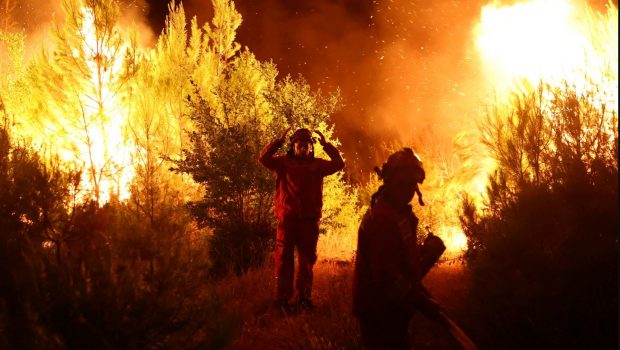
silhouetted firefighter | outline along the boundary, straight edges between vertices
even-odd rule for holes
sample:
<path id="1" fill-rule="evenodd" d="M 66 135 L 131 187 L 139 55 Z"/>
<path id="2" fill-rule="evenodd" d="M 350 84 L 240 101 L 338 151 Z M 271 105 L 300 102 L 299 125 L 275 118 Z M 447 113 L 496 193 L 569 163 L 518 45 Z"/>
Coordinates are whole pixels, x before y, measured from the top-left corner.
<path id="1" fill-rule="evenodd" d="M 418 219 L 413 212 L 410 202 L 417 192 L 420 205 L 424 205 L 418 185 L 424 181 L 425 173 L 420 159 L 408 147 L 389 156 L 381 169 L 374 168 L 383 184 L 372 197 L 371 206 L 365 214 L 359 227 L 353 287 L 353 313 L 359 319 L 363 345 L 368 349 L 410 349 L 410 342 L 408 334 L 408 324 L 414 312 L 419 311 L 429 318 L 439 321 L 450 330 L 457 340 L 468 350 L 476 347 L 453 322 L 446 318 L 421 284 L 421 280 L 445 249 L 443 241 L 430 233 L 421 248 L 417 243 L 417 233 Z"/>
<path id="2" fill-rule="evenodd" d="M 322 133 L 315 131 L 320 137 L 319 142 L 329 157 L 330 161 L 314 157 L 314 153 L 312 133 L 307 129 L 299 129 L 290 137 L 290 148 L 285 156 L 273 156 L 283 145 L 290 127 L 282 136 L 265 147 L 258 161 L 267 168 L 274 171 L 276 176 L 275 213 L 278 222 L 274 254 L 276 283 L 275 304 L 286 311 L 290 311 L 289 301 L 293 294 L 294 262 L 294 249 L 297 248 L 298 266 L 296 286 L 298 308 L 309 309 L 314 307 L 311 297 L 313 274 L 312 270 L 317 258 L 316 250 L 319 232 L 319 221 L 322 211 L 322 198 L 323 178 L 344 168 L 344 163 L 337 149 L 332 144 L 327 143 Z"/>

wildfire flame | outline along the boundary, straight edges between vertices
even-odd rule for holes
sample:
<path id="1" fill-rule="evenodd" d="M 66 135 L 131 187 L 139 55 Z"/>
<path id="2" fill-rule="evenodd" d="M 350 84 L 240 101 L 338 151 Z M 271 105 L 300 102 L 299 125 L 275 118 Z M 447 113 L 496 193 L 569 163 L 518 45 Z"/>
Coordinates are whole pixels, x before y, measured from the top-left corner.
<path id="1" fill-rule="evenodd" d="M 605 13 L 596 12 L 585 3 L 575 0 L 529 0 L 502 6 L 494 2 L 482 7 L 479 22 L 474 29 L 475 44 L 483 65 L 484 79 L 503 97 L 515 88 L 515 83 L 525 80 L 534 85 L 541 81 L 555 85 L 567 81 L 581 88 L 593 83 L 602 88 L 607 106 L 617 111 L 618 93 L 618 21 L 617 8 L 610 2 Z M 84 7 L 80 11 L 81 25 L 76 35 L 83 39 L 80 47 L 74 47 L 70 53 L 74 58 L 86 63 L 88 83 L 73 87 L 82 107 L 81 123 L 70 121 L 83 126 L 79 136 L 68 126 L 63 125 L 76 116 L 66 116 L 60 121 L 47 121 L 35 126 L 29 119 L 21 125 L 23 134 L 43 143 L 54 144 L 62 159 L 79 162 L 87 170 L 83 177 L 83 185 L 88 193 L 98 192 L 97 198 L 100 204 L 107 202 L 112 194 L 122 200 L 130 197 L 129 185 L 135 174 L 132 158 L 137 146 L 126 133 L 132 109 L 122 97 L 117 80 L 123 73 L 123 52 L 129 45 L 123 41 L 114 46 L 99 33 L 92 8 Z M 463 191 L 481 195 L 486 187 L 488 175 L 492 170 L 493 162 L 477 158 L 480 152 L 472 150 L 464 163 L 471 162 L 470 169 L 476 168 L 474 172 L 462 171 L 451 184 L 441 184 L 444 189 L 442 210 L 451 215 L 458 212 L 459 193 Z M 446 222 L 435 231 L 446 243 L 449 258 L 460 254 L 467 248 L 467 239 L 456 222 Z M 17 112 L 18 117 L 26 119 L 28 114 Z"/>
<path id="2" fill-rule="evenodd" d="M 503 6 L 494 2 L 482 7 L 479 23 L 474 28 L 475 44 L 480 55 L 486 77 L 498 97 L 504 100 L 524 82 L 533 87 L 541 81 L 552 86 L 558 86 L 566 82 L 575 86 L 578 92 L 595 86 L 600 95 L 598 100 L 617 114 L 618 98 L 618 10 L 612 3 L 607 3 L 607 13 L 600 13 L 589 7 L 587 3 L 568 0 L 530 0 Z M 486 168 L 472 176 L 457 178 L 455 184 L 450 184 L 455 190 L 447 190 L 447 194 L 465 190 L 473 195 L 478 207 L 482 207 L 488 176 L 494 170 L 494 162 L 480 159 L 481 155 L 475 154 L 465 160 Z M 463 232 L 455 225 L 446 225 L 439 228 L 437 234 L 442 237 L 447 247 L 446 256 L 455 256 L 466 250 L 467 240 Z M 457 209 L 450 203 L 446 203 L 452 212 Z"/>
<path id="3" fill-rule="evenodd" d="M 455 257 L 460 255 L 467 250 L 467 238 L 462 231 L 459 226 L 441 226 L 438 231 L 437 235 L 442 238 L 446 247 L 446 255 L 449 257 Z"/>
<path id="4" fill-rule="evenodd" d="M 609 2 L 607 14 L 598 13 L 586 4 L 568 0 L 534 0 L 507 6 L 500 6 L 493 3 L 483 7 L 479 24 L 476 28 L 476 44 L 489 77 L 500 95 L 512 89 L 515 82 L 524 80 L 534 85 L 541 81 L 556 86 L 566 81 L 581 89 L 592 84 L 602 87 L 610 95 L 606 97 L 609 106 L 617 106 L 618 22 L 617 9 Z"/>
<path id="5" fill-rule="evenodd" d="M 87 190 L 94 191 L 95 181 L 98 187 L 100 204 L 109 201 L 111 194 L 116 194 L 121 201 L 130 197 L 129 184 L 135 174 L 131 165 L 131 150 L 134 148 L 129 139 L 124 137 L 124 130 L 127 124 L 127 109 L 122 105 L 117 91 L 113 91 L 115 85 L 114 81 L 121 73 L 123 63 L 122 56 L 118 53 L 127 45 L 121 45 L 120 49 L 110 47 L 108 42 L 98 35 L 92 9 L 83 6 L 81 10 L 83 17 L 80 35 L 84 37 L 82 50 L 74 49 L 73 56 L 85 55 L 91 84 L 97 88 L 94 98 L 88 99 L 83 103 L 85 116 L 95 116 L 98 125 L 88 130 L 88 142 L 84 144 L 79 144 L 77 158 L 83 160 L 89 159 L 92 163 L 91 168 L 90 181 L 86 182 Z M 109 170 L 112 176 L 101 176 L 99 180 L 92 180 L 98 176 L 97 171 Z"/>

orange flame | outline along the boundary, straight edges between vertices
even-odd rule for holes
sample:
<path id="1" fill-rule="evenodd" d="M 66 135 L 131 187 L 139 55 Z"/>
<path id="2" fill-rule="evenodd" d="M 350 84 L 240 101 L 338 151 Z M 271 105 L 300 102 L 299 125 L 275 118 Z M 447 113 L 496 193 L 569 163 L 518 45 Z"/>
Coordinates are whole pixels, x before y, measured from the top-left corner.
<path id="1" fill-rule="evenodd" d="M 607 6 L 607 14 L 602 14 L 595 11 L 585 3 L 579 3 L 569 0 L 532 0 L 508 6 L 500 6 L 493 3 L 483 7 L 480 20 L 475 30 L 477 47 L 490 79 L 501 96 L 513 89 L 515 83 L 523 80 L 536 85 L 540 80 L 555 86 L 566 81 L 580 88 L 585 88 L 593 83 L 606 91 L 605 101 L 611 106 L 617 106 L 618 72 L 618 20 L 617 9 L 611 2 Z"/>
<path id="2" fill-rule="evenodd" d="M 131 152 L 133 146 L 128 139 L 123 136 L 127 123 L 126 119 L 127 111 L 120 102 L 118 92 L 113 90 L 114 80 L 121 72 L 123 62 L 120 54 L 108 46 L 107 42 L 98 38 L 92 9 L 85 7 L 81 9 L 83 19 L 81 33 L 84 39 L 82 50 L 74 49 L 72 54 L 76 57 L 83 54 L 90 58 L 86 60 L 90 75 L 91 83 L 99 88 L 99 92 L 93 101 L 88 101 L 84 104 L 85 114 L 91 116 L 105 114 L 105 116 L 96 118 L 100 124 L 88 130 L 89 144 L 78 144 L 78 159 L 84 160 L 90 158 L 95 171 L 101 171 L 107 168 L 113 175 L 109 177 L 102 177 L 98 185 L 100 194 L 99 199 L 100 204 L 110 201 L 110 194 L 115 194 L 122 200 L 130 198 L 129 184 L 135 173 L 131 165 Z M 94 191 L 94 181 L 90 181 L 85 183 L 87 191 Z M 121 45 L 121 50 L 116 50 L 121 51 L 127 45 Z"/>
<path id="3" fill-rule="evenodd" d="M 578 92 L 596 87 L 600 102 L 617 112 L 618 92 L 618 9 L 611 3 L 607 4 L 607 12 L 603 14 L 595 11 L 585 3 L 578 3 L 574 0 L 530 0 L 502 6 L 494 2 L 482 7 L 479 23 L 474 28 L 476 46 L 480 55 L 485 76 L 500 100 L 506 100 L 515 89 L 520 89 L 522 84 L 533 86 L 542 81 L 552 86 L 558 86 L 566 82 L 575 86 Z M 455 140 L 458 156 L 461 160 L 461 167 L 448 184 L 443 185 L 441 202 L 446 211 L 457 212 L 460 192 L 464 191 L 469 194 L 479 210 L 483 211 L 488 177 L 494 170 L 495 164 L 492 159 L 486 159 L 476 143 L 465 140 L 467 133 L 460 133 Z M 447 246 L 446 255 L 450 257 L 458 256 L 467 249 L 467 239 L 457 224 L 448 222 L 436 230 Z"/>

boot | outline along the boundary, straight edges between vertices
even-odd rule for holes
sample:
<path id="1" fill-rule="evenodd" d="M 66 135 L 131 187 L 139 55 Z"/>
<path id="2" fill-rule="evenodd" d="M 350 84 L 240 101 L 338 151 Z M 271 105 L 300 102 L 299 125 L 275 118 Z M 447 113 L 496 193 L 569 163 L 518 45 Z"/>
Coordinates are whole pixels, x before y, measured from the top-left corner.
<path id="1" fill-rule="evenodd" d="M 297 302 L 297 307 L 301 310 L 309 311 L 314 309 L 316 307 L 315 306 L 310 298 L 304 297 L 300 298 L 299 298 Z"/>

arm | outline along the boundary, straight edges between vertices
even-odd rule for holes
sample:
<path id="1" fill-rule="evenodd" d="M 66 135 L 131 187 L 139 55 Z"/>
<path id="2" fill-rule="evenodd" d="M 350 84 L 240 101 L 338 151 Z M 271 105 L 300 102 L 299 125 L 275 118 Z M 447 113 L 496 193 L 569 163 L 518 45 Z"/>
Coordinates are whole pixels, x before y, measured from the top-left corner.
<path id="1" fill-rule="evenodd" d="M 374 228 L 377 232 L 384 231 L 379 235 L 372 235 L 370 243 L 370 249 L 373 253 L 371 257 L 373 268 L 371 269 L 374 281 L 378 282 L 384 289 L 386 297 L 406 308 L 422 311 L 427 317 L 432 317 L 438 309 L 436 304 L 421 283 L 418 274 L 417 258 L 419 254 L 416 239 L 417 218 L 413 214 L 409 217 L 399 221 L 385 220 L 380 220 Z M 400 251 L 405 254 L 399 260 L 397 251 L 388 251 L 382 246 L 388 232 L 392 235 L 401 236 L 404 251 Z"/>
<path id="2" fill-rule="evenodd" d="M 427 318 L 435 318 L 439 311 L 439 307 L 428 292 L 421 283 L 422 278 L 420 266 L 420 251 L 417 242 L 417 228 L 419 220 L 412 212 L 408 218 L 401 220 L 398 225 L 400 234 L 403 240 L 411 273 L 413 278 L 409 282 L 408 298 L 412 301 L 414 307 L 423 313 Z"/>
<path id="3" fill-rule="evenodd" d="M 403 246 L 404 244 L 408 264 L 414 280 L 416 284 L 421 282 L 420 269 L 420 255 L 417 240 L 417 228 L 419 220 L 412 212 L 406 217 L 401 219 L 398 223 L 398 232 L 402 240 Z"/>
<path id="4" fill-rule="evenodd" d="M 321 165 L 321 172 L 323 176 L 327 176 L 332 174 L 343 169 L 344 167 L 344 162 L 338 150 L 332 144 L 327 142 L 324 136 L 321 132 L 314 130 L 320 137 L 319 142 L 329 157 L 331 161 L 326 162 Z"/>
<path id="5" fill-rule="evenodd" d="M 291 128 L 289 126 L 283 133 L 280 138 L 276 139 L 265 147 L 259 156 L 258 160 L 262 165 L 271 170 L 275 170 L 278 164 L 277 158 L 273 155 L 281 148 L 285 141 L 286 136 Z"/>
<path id="6" fill-rule="evenodd" d="M 265 147 L 261 153 L 258 161 L 265 167 L 271 170 L 275 170 L 277 166 L 277 158 L 273 155 L 282 147 L 283 143 L 280 139 L 276 139 Z"/>

